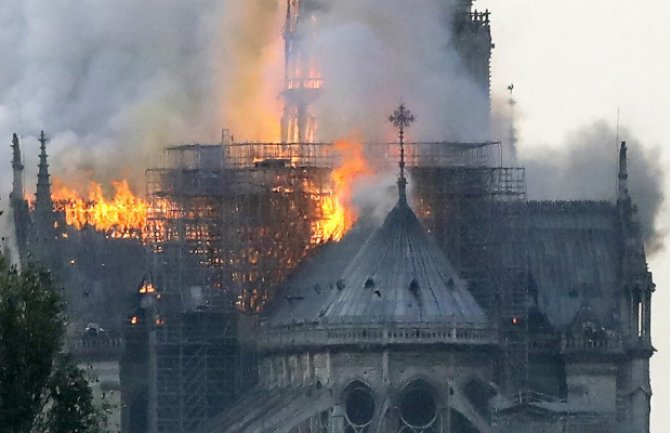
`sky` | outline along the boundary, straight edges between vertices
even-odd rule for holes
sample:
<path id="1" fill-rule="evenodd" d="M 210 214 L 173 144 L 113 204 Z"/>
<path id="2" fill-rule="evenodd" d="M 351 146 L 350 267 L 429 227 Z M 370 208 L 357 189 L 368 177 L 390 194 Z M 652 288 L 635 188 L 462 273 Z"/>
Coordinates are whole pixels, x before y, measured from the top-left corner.
<path id="1" fill-rule="evenodd" d="M 670 166 L 670 147 L 667 124 L 670 119 L 670 13 L 670 2 L 658 0 L 635 1 L 629 0 L 591 0 L 586 2 L 573 0 L 477 0 L 475 7 L 492 11 L 492 32 L 495 45 L 492 64 L 492 93 L 495 98 L 507 98 L 507 85 L 514 83 L 514 97 L 517 102 L 517 125 L 520 149 L 531 149 L 545 146 L 560 147 L 570 133 L 600 120 L 616 125 L 618 112 L 621 126 L 635 136 L 644 147 L 659 150 L 659 157 L 663 168 Z M 661 433 L 670 430 L 670 417 L 663 410 L 670 407 L 670 315 L 664 313 L 670 309 L 670 252 L 666 246 L 664 251 L 654 254 L 649 263 L 657 288 L 653 300 L 652 339 L 658 352 L 652 357 L 651 382 L 653 391 L 651 429 L 652 433 Z M 662 229 L 669 227 L 670 205 L 664 203 L 659 220 Z M 670 190 L 670 177 L 666 176 L 662 187 L 667 197 Z M 662 241 L 667 245 L 667 235 Z"/>

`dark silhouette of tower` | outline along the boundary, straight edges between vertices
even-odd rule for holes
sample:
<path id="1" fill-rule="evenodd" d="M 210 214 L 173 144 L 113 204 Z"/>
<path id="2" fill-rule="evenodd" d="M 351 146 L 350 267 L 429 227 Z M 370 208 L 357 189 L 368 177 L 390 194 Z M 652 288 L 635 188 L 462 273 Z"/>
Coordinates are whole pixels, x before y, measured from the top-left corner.
<path id="1" fill-rule="evenodd" d="M 490 61 L 492 49 L 496 46 L 492 43 L 490 27 L 490 14 L 488 10 L 483 12 L 473 9 L 473 0 L 461 0 L 456 7 L 453 18 L 452 27 L 452 35 L 454 47 L 460 56 L 468 74 L 480 88 L 488 93 L 490 89 Z"/>
<path id="2" fill-rule="evenodd" d="M 623 325 L 621 331 L 627 343 L 625 361 L 622 365 L 622 385 L 630 391 L 621 402 L 627 408 L 624 421 L 628 425 L 637 427 L 638 431 L 649 431 L 649 423 L 651 388 L 649 373 L 649 361 L 654 351 L 651 340 L 651 303 L 655 285 L 647 265 L 644 245 L 640 232 L 640 225 L 636 215 L 637 209 L 633 203 L 628 190 L 627 150 L 626 141 L 620 145 L 617 207 L 621 232 L 620 245 L 622 252 L 621 264 L 622 282 L 620 308 L 620 316 Z"/>
<path id="3" fill-rule="evenodd" d="M 27 254 L 27 242 L 30 225 L 30 219 L 28 205 L 24 197 L 23 176 L 24 165 L 22 159 L 19 139 L 17 134 L 13 134 L 12 143 L 11 147 L 13 152 L 12 166 L 13 170 L 13 187 L 10 196 L 10 204 L 13 214 L 14 230 L 16 246 L 20 262 L 24 262 Z"/>
<path id="4" fill-rule="evenodd" d="M 52 198 L 48 160 L 48 156 L 46 152 L 46 145 L 48 141 L 43 131 L 41 131 L 39 140 L 40 144 L 40 154 L 39 159 L 35 206 L 33 217 L 33 236 L 31 240 L 30 250 L 35 258 L 53 271 L 57 262 L 55 259 L 55 245 L 57 238 L 56 221 L 57 221 Z"/>
<path id="5" fill-rule="evenodd" d="M 14 132 L 12 140 L 12 144 L 13 158 L 12 162 L 13 174 L 13 188 L 10 197 L 13 199 L 24 199 L 23 195 L 24 191 L 23 186 L 23 175 L 24 165 L 23 165 L 18 136 Z"/>

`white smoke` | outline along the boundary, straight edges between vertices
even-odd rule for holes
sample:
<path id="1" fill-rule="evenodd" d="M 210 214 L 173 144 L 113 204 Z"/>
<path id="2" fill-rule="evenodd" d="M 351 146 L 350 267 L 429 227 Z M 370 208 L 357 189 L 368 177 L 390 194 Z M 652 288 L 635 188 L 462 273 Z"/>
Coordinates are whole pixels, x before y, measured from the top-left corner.
<path id="1" fill-rule="evenodd" d="M 316 12 L 315 17 L 318 21 L 315 32 L 308 42 L 308 50 L 315 55 L 324 80 L 324 89 L 315 106 L 322 141 L 334 139 L 353 130 L 372 141 L 394 139 L 393 130 L 384 124 L 390 111 L 403 99 L 417 116 L 418 124 L 409 132 L 412 138 L 422 140 L 448 139 L 455 140 L 483 140 L 488 138 L 486 119 L 476 115 L 488 111 L 487 89 L 478 87 L 468 76 L 459 57 L 451 43 L 451 21 L 455 1 L 427 0 L 386 0 L 381 6 L 378 0 L 338 0 L 329 4 L 325 9 Z"/>
<path id="2" fill-rule="evenodd" d="M 354 191 L 353 202 L 359 211 L 361 219 L 377 226 L 381 225 L 386 217 L 398 200 L 397 179 L 397 173 L 390 170 L 378 173 L 373 176 L 360 179 L 354 186 Z M 408 186 L 408 194 L 412 193 L 413 184 L 410 182 Z"/>

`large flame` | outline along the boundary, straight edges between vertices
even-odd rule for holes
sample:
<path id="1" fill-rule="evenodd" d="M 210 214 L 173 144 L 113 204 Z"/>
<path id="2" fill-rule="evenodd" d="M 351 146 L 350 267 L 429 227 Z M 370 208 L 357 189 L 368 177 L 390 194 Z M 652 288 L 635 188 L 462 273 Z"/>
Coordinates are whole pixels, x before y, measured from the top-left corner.
<path id="1" fill-rule="evenodd" d="M 83 197 L 77 191 L 66 186 L 61 182 L 55 179 L 52 197 L 58 209 L 64 212 L 66 223 L 79 230 L 89 226 L 106 233 L 110 236 L 116 238 L 122 238 L 141 237 L 146 226 L 148 205 L 145 200 L 135 195 L 131 190 L 127 181 L 123 180 L 111 182 L 115 192 L 112 198 L 105 198 L 101 184 L 91 181 L 88 187 L 87 199 Z"/>
<path id="2" fill-rule="evenodd" d="M 353 185 L 360 179 L 373 174 L 369 164 L 366 159 L 361 141 L 353 139 L 341 139 L 334 143 L 334 154 L 339 157 L 339 162 L 330 174 L 333 187 L 332 195 L 326 196 L 322 202 L 321 209 L 323 218 L 320 222 L 320 228 L 325 239 L 339 241 L 353 225 L 359 215 L 353 202 Z"/>
<path id="3" fill-rule="evenodd" d="M 132 192 L 127 181 L 112 181 L 114 192 L 113 197 L 106 197 L 100 184 L 95 182 L 90 182 L 86 194 L 82 194 L 54 178 L 53 198 L 57 208 L 64 213 L 66 223 L 79 230 L 88 227 L 107 233 L 112 238 L 145 238 L 151 231 L 147 223 L 149 204 Z M 333 240 L 338 242 L 353 225 L 357 218 L 356 208 L 352 201 L 353 184 L 362 177 L 371 175 L 372 171 L 364 155 L 362 143 L 357 140 L 343 139 L 333 143 L 333 151 L 339 162 L 333 169 L 330 175 L 330 186 L 320 196 L 320 218 L 315 222 L 313 240 L 315 244 Z"/>

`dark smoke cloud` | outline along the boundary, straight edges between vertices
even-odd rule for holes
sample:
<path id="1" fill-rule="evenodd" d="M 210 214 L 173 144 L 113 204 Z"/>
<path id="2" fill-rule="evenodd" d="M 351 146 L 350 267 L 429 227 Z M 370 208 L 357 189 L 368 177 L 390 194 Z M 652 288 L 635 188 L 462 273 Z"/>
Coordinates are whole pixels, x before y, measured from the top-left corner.
<path id="1" fill-rule="evenodd" d="M 528 191 L 529 199 L 567 200 L 572 199 L 595 200 L 615 200 L 617 188 L 618 158 L 617 134 L 615 129 L 603 120 L 570 133 L 560 147 L 554 148 L 532 146 L 522 147 L 519 154 L 520 164 L 526 167 Z M 625 140 L 629 148 L 628 156 L 629 170 L 629 190 L 633 200 L 638 208 L 638 215 L 649 254 L 657 252 L 662 248 L 662 233 L 659 233 L 658 218 L 664 199 L 662 187 L 664 179 L 664 171 L 660 161 L 660 149 L 643 146 L 627 129 L 621 129 L 619 133 L 620 140 Z"/>

